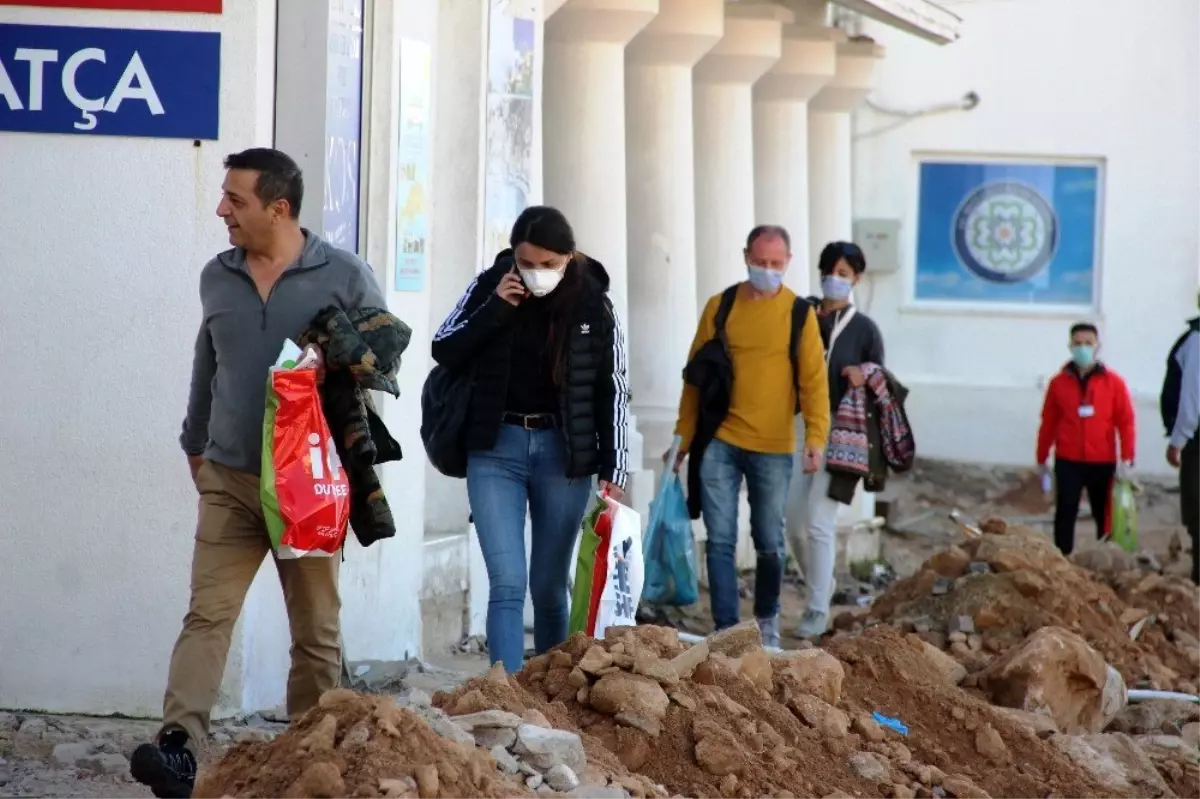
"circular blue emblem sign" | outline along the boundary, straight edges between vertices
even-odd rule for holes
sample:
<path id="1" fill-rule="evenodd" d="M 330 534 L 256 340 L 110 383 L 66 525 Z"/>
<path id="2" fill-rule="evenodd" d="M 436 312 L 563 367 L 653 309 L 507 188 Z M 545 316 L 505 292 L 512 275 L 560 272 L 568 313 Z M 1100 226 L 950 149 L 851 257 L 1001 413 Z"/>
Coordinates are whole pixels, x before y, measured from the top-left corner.
<path id="1" fill-rule="evenodd" d="M 1046 268 L 1054 257 L 1059 239 L 1058 221 L 1051 205 L 1038 191 L 1026 185 L 1013 182 L 997 182 L 983 185 L 973 191 L 964 201 L 954 217 L 953 246 L 959 261 L 973 274 L 987 281 L 999 283 L 1017 283 L 1030 279 Z"/>

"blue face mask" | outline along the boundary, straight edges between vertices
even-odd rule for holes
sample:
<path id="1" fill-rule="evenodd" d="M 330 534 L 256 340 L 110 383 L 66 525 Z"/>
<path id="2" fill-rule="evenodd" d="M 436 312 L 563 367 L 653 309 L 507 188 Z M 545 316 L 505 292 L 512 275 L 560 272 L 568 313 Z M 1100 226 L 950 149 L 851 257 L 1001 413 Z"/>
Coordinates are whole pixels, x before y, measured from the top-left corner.
<path id="1" fill-rule="evenodd" d="M 1094 347 L 1087 345 L 1079 345 L 1070 347 L 1071 356 L 1073 363 L 1079 367 L 1086 367 L 1091 366 L 1094 362 L 1095 354 Z"/>
<path id="2" fill-rule="evenodd" d="M 749 283 L 757 290 L 763 292 L 773 292 L 778 290 L 782 286 L 783 273 L 779 271 L 751 265 L 748 265 Z"/>
<path id="3" fill-rule="evenodd" d="M 850 298 L 853 287 L 853 283 L 848 279 L 835 275 L 831 274 L 822 278 L 822 293 L 824 298 L 835 301 L 844 301 Z"/>

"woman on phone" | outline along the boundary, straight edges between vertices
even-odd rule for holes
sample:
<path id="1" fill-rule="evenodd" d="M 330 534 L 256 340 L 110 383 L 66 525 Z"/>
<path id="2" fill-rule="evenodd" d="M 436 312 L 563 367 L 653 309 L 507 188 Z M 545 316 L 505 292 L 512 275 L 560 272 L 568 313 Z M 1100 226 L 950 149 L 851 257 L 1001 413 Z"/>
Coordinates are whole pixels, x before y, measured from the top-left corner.
<path id="1" fill-rule="evenodd" d="M 527 584 L 534 608 L 536 652 L 541 653 L 565 640 L 568 620 L 567 583 L 573 547 L 592 494 L 593 476 L 598 477 L 599 489 L 620 500 L 628 473 L 628 397 L 625 346 L 621 327 L 607 294 L 610 279 L 600 263 L 576 251 L 573 230 L 563 214 L 554 208 L 537 206 L 525 209 L 513 225 L 509 248 L 498 254 L 492 267 L 478 275 L 434 336 L 432 358 L 450 369 L 471 369 L 474 379 L 467 419 L 468 496 L 490 582 L 486 630 L 491 658 L 513 673 L 521 668 L 524 651 L 523 610 Z M 527 575 L 524 536 L 527 505 L 532 529 L 532 548 Z"/>

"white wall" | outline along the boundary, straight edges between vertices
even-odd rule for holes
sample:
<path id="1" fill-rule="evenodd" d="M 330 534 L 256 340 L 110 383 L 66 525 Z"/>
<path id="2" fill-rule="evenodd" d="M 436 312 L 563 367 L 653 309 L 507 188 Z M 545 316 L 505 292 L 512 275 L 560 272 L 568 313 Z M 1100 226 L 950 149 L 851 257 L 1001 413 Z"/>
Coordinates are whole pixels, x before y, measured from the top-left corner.
<path id="1" fill-rule="evenodd" d="M 271 0 L 238 0 L 218 16 L 3 9 L 4 22 L 218 30 L 222 32 L 221 140 L 194 147 L 191 141 L 0 133 L 0 217 L 7 223 L 0 244 L 0 359 L 10 376 L 0 388 L 0 485 L 0 541 L 5 549 L 0 574 L 0 707 L 158 716 L 170 652 L 186 609 L 196 501 L 176 439 L 186 400 L 192 345 L 199 316 L 197 285 L 200 268 L 228 244 L 214 213 L 223 176 L 222 159 L 231 151 L 272 144 L 275 115 L 275 3 Z M 430 291 L 394 292 L 398 37 L 436 44 L 436 0 L 374 1 L 375 35 L 368 34 L 369 85 L 365 85 L 363 253 L 385 286 L 390 309 L 414 328 L 414 337 L 400 372 L 401 400 L 383 399 L 383 418 L 404 448 L 406 459 L 383 469 L 382 480 L 398 523 L 397 537 L 364 550 L 351 540 L 342 569 L 343 636 L 350 659 L 401 659 L 419 655 L 425 460 L 418 433 L 420 388 L 428 368 Z M 267 708 L 284 702 L 289 644 L 286 616 L 273 564 L 268 559 L 251 589 L 232 647 L 217 714 Z M 320 180 L 309 182 L 309 204 L 321 205 Z M 323 114 L 312 114 L 311 124 L 324 128 Z"/>
<path id="2" fill-rule="evenodd" d="M 110 12 L 3 7 L 0 22 L 221 31 L 222 36 L 221 140 L 194 146 L 192 141 L 92 136 L 0 133 L 0 279 L 0 360 L 6 375 L 0 383 L 0 573 L 0 706 L 77 712 L 158 715 L 170 651 L 185 611 L 197 498 L 176 440 L 185 407 L 194 337 L 199 318 L 198 276 L 207 259 L 228 245 L 215 211 L 223 175 L 222 158 L 231 151 L 272 142 L 275 3 L 271 0 L 228 2 L 223 15 Z M 235 652 L 223 691 L 229 697 L 241 696 L 241 655 Z"/>
<path id="3" fill-rule="evenodd" d="M 396 179 L 399 108 L 399 38 L 428 43 L 432 67 L 431 86 L 437 86 L 437 0 L 374 0 L 374 27 L 369 119 L 368 158 L 364 179 L 367 188 L 366 253 L 384 282 L 390 311 L 413 328 L 412 341 L 405 353 L 399 376 L 401 394 L 399 400 L 386 399 L 382 412 L 384 421 L 403 448 L 404 460 L 382 467 L 382 482 L 397 523 L 397 536 L 364 550 L 351 543 L 342 572 L 342 624 L 347 656 L 351 659 L 399 660 L 420 655 L 421 625 L 419 594 L 422 579 L 426 461 L 419 434 L 420 390 L 429 368 L 430 282 L 428 274 L 420 292 L 398 292 L 393 289 L 396 258 Z M 437 141 L 436 111 L 438 99 L 431 91 L 430 137 Z M 426 249 L 426 264 L 429 269 L 439 255 L 431 243 Z M 436 164 L 430 164 L 429 183 L 436 186 Z"/>
<path id="4" fill-rule="evenodd" d="M 432 191 L 432 246 L 438 252 L 438 262 L 429 275 L 431 287 L 431 324 L 425 339 L 429 339 L 454 306 L 480 267 L 479 249 L 482 181 L 480 149 L 483 127 L 483 92 L 486 57 L 487 0 L 441 0 L 439 7 L 438 44 L 440 63 L 435 71 L 436 127 L 440 133 L 433 141 L 433 157 L 438 177 Z M 426 469 L 426 530 L 429 535 L 466 534 L 469 514 L 465 481 L 445 477 L 429 464 Z"/>
<path id="5" fill-rule="evenodd" d="M 957 99 L 972 89 L 983 99 L 974 111 L 931 115 L 904 123 L 863 109 L 855 125 L 855 218 L 900 218 L 903 224 L 903 271 L 874 277 L 859 297 L 884 331 L 890 364 L 913 391 L 909 405 L 920 452 L 926 456 L 1009 463 L 1031 463 L 1043 382 L 1065 361 L 1067 329 L 1075 316 L 1039 313 L 935 312 L 910 305 L 916 221 L 916 152 L 1026 156 L 1080 156 L 1106 159 L 1099 315 L 1105 360 L 1129 382 L 1138 409 L 1139 469 L 1165 469 L 1157 400 L 1167 349 L 1196 310 L 1200 209 L 1200 60 L 1196 46 L 1200 7 L 1194 0 L 952 0 L 945 4 L 965 19 L 962 40 L 942 48 L 870 22 L 865 31 L 887 47 L 873 101 L 909 110 Z"/>

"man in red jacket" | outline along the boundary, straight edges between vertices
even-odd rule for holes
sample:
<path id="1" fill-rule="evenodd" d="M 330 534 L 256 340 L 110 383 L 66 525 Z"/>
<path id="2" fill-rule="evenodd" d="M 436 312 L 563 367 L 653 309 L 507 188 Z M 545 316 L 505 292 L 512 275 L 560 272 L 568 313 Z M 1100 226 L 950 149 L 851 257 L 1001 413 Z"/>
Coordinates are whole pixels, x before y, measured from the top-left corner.
<path id="1" fill-rule="evenodd" d="M 1075 528 L 1082 492 L 1086 490 L 1099 537 L 1106 535 L 1111 485 L 1120 461 L 1122 473 L 1132 468 L 1135 450 L 1135 418 L 1129 391 L 1123 379 L 1096 359 L 1099 346 L 1097 327 L 1081 321 L 1070 329 L 1070 360 L 1051 381 L 1046 392 L 1037 444 L 1037 461 L 1044 474 L 1048 472 L 1047 462 L 1052 448 L 1055 456 L 1054 473 L 1057 485 L 1057 500 L 1054 527 L 1055 543 L 1064 554 L 1070 554 L 1074 546 Z"/>

